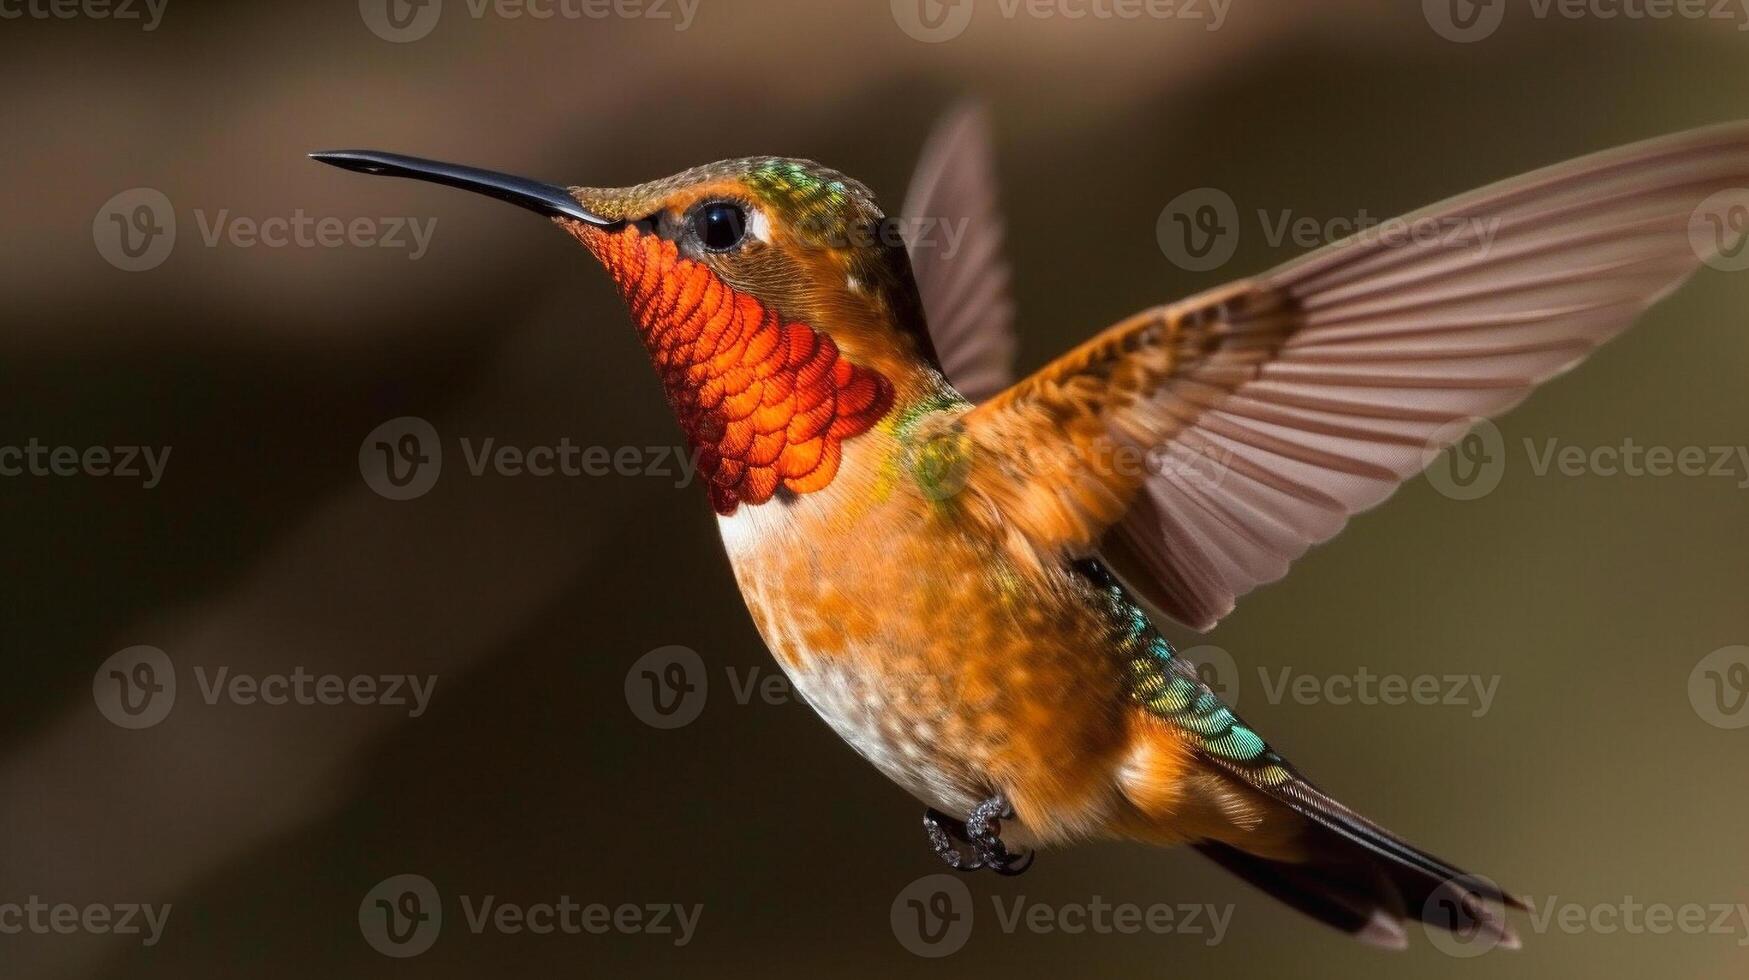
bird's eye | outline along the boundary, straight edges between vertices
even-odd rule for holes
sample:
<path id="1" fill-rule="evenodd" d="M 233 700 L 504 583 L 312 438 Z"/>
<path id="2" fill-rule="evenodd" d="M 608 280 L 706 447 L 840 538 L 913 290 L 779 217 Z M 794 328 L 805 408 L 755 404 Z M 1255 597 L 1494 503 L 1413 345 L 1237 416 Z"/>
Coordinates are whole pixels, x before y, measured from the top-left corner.
<path id="1" fill-rule="evenodd" d="M 747 217 L 743 208 L 731 202 L 714 202 L 705 205 L 696 212 L 693 220 L 695 233 L 702 244 L 708 251 L 723 252 L 733 248 L 741 242 L 746 233 Z"/>

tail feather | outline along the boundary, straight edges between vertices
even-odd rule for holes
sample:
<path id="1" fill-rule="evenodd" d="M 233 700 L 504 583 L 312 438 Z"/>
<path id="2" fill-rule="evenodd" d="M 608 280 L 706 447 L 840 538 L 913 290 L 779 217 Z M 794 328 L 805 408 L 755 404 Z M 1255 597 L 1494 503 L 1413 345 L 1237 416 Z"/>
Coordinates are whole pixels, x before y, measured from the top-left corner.
<path id="1" fill-rule="evenodd" d="M 1203 840 L 1194 844 L 1197 850 L 1231 872 L 1301 912 L 1370 944 L 1396 950 L 1408 945 L 1404 922 L 1413 921 L 1452 933 L 1478 948 L 1518 948 L 1520 942 L 1499 906 L 1524 909 L 1523 901 L 1485 878 L 1466 873 L 1408 843 L 1300 781 L 1278 799 L 1303 821 L 1297 854 L 1292 857 L 1267 856 L 1246 851 L 1242 841 Z"/>
<path id="2" fill-rule="evenodd" d="M 1393 949 L 1405 948 L 1409 940 L 1401 924 L 1403 914 L 1401 898 L 1373 867 L 1357 865 L 1331 867 L 1268 859 L 1219 841 L 1205 841 L 1192 846 L 1219 865 L 1295 909 L 1327 925 L 1376 946 Z"/>

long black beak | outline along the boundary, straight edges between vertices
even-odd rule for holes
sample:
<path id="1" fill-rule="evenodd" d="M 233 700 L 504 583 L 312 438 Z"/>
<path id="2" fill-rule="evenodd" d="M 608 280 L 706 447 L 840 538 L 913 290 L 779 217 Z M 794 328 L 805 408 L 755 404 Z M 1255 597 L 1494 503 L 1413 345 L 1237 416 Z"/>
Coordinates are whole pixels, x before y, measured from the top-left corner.
<path id="1" fill-rule="evenodd" d="M 343 169 L 369 174 L 402 177 L 436 183 L 490 196 L 551 217 L 564 217 L 602 227 L 612 227 L 623 223 L 596 215 L 583 208 L 564 188 L 488 170 L 391 153 L 363 150 L 342 150 L 310 153 L 311 158 Z"/>

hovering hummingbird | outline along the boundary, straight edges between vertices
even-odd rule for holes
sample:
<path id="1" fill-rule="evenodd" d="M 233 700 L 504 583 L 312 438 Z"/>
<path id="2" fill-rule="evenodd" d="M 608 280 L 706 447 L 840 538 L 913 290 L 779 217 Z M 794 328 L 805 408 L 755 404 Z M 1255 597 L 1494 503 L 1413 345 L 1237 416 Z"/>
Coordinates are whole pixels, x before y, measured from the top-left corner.
<path id="1" fill-rule="evenodd" d="M 1474 419 L 1502 412 L 1624 328 L 1713 254 L 1737 248 L 1749 188 L 1749 122 L 1694 131 L 1589 156 L 1464 195 L 1407 217 L 1405 227 L 1489 226 L 1490 236 L 1380 235 L 1334 244 L 1267 273 L 1128 317 L 1024 379 L 1011 382 L 1013 339 L 987 121 L 972 108 L 950 115 L 929 142 L 900 217 L 888 218 L 863 183 L 807 160 L 763 157 L 723 161 L 633 188 L 563 188 L 482 170 L 374 151 L 328 151 L 313 158 L 350 170 L 425 180 L 490 195 L 546 215 L 598 258 L 621 291 L 682 429 L 696 450 L 735 576 L 760 633 L 800 693 L 852 747 L 925 804 L 928 841 L 950 867 L 1019 873 L 1037 846 L 1103 837 L 1188 845 L 1299 910 L 1371 943 L 1400 948 L 1413 919 L 1517 945 L 1503 907 L 1524 907 L 1513 895 L 1418 849 L 1321 792 L 1224 704 L 1150 622 L 1150 608 L 1197 630 L 1210 630 L 1247 591 L 1284 576 L 1291 562 L 1418 472 Z M 970 229 L 959 250 L 904 243 L 897 231 L 926 218 Z"/>

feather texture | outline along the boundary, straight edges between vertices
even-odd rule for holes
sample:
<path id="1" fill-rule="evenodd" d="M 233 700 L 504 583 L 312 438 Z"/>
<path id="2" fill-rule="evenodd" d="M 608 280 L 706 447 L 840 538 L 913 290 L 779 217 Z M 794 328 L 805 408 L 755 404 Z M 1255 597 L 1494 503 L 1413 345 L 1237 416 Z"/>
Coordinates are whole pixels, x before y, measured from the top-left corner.
<path id="1" fill-rule="evenodd" d="M 1572 161 L 1452 199 L 1245 281 L 1132 317 L 1057 360 L 966 416 L 967 432 L 1008 478 L 1002 501 L 1035 548 L 1082 554 L 1099 547 L 1133 586 L 1168 615 L 1196 629 L 1211 629 L 1248 590 L 1281 577 L 1308 548 L 1337 534 L 1350 516 L 1379 503 L 1468 429 L 1459 422 L 1504 412 L 1608 340 L 1730 242 L 1705 230 L 1726 228 L 1733 209 L 1749 206 L 1749 124 L 1737 123 L 1670 136 Z M 1049 451 L 1016 451 L 1030 439 L 1054 443 Z"/>
<path id="2" fill-rule="evenodd" d="M 930 332 L 946 376 L 967 399 L 978 403 L 1012 383 L 1015 346 L 1012 324 L 1014 306 L 1009 293 L 1010 271 L 1004 255 L 1004 227 L 998 208 L 991 130 L 987 114 L 979 105 L 967 103 L 950 112 L 937 124 L 921 155 L 902 211 L 908 251 Z"/>

